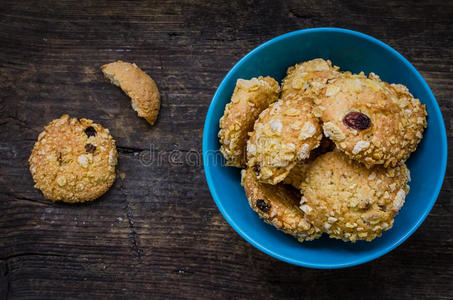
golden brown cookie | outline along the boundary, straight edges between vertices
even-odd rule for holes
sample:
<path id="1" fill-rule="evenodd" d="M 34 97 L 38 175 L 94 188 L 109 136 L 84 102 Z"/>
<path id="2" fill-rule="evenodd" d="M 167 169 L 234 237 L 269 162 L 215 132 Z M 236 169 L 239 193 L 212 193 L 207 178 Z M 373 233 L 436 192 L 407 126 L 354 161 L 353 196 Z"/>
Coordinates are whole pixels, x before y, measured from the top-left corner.
<path id="1" fill-rule="evenodd" d="M 319 58 L 300 63 L 288 68 L 287 75 L 283 80 L 282 85 L 282 99 L 285 99 L 289 96 L 295 97 L 295 95 L 302 96 L 316 97 L 320 91 L 324 88 L 328 81 L 340 76 L 339 67 L 332 65 L 330 61 Z"/>
<path id="2" fill-rule="evenodd" d="M 108 130 L 88 119 L 71 118 L 66 114 L 49 123 L 40 134 L 29 159 L 30 169 L 36 188 L 40 189 L 46 198 L 53 201 L 76 202 L 83 202 L 93 200 L 99 197 L 107 191 L 115 180 L 115 167 L 117 163 L 117 153 L 114 141 Z"/>
<path id="3" fill-rule="evenodd" d="M 103 65 L 101 69 L 105 77 L 110 80 L 112 84 L 120 87 L 131 99 L 132 108 L 138 113 L 138 116 L 145 118 L 150 125 L 154 124 L 157 118 L 160 108 L 160 95 L 156 84 L 151 77 L 134 64 L 121 61 L 117 61 L 109 64 Z"/>
<path id="4" fill-rule="evenodd" d="M 390 85 L 380 80 L 378 76 L 372 73 L 368 78 L 361 72 L 359 75 L 346 74 L 330 82 L 322 92 L 320 98 L 316 100 L 318 104 L 314 113 L 319 113 L 323 122 L 323 128 L 324 134 L 334 141 L 338 148 L 354 159 L 363 163 L 368 167 L 380 164 L 386 166 L 395 166 L 409 157 L 410 153 L 414 151 L 422 137 L 423 130 L 427 126 L 425 106 L 420 104 L 419 99 L 414 99 L 404 86 L 398 85 Z"/>
<path id="5" fill-rule="evenodd" d="M 394 168 L 385 168 L 379 165 L 368 170 L 364 165 L 352 160 L 342 152 L 336 150 L 325 154 L 317 158 L 306 173 L 301 190 L 303 195 L 300 205 L 310 223 L 327 233 L 330 237 L 354 242 L 358 240 L 370 241 L 377 237 L 381 236 L 382 232 L 391 228 L 395 217 L 403 205 L 409 189 L 407 182 L 410 178 L 408 169 L 403 163 Z"/>
<path id="6" fill-rule="evenodd" d="M 322 233 L 311 225 L 306 219 L 303 213 L 298 206 L 300 198 L 300 193 L 296 190 L 282 184 L 274 185 L 259 183 L 252 169 L 242 170 L 242 182 L 251 208 L 267 223 L 286 233 L 294 236 L 301 242 L 305 240 L 312 240 L 318 238 Z"/>
<path id="7" fill-rule="evenodd" d="M 227 166 L 245 167 L 245 157 L 246 159 L 245 149 L 248 136 L 248 132 L 253 131 L 253 125 L 259 114 L 271 104 L 277 100 L 280 92 L 279 84 L 272 78 L 268 76 L 264 77 L 253 78 L 249 80 L 238 79 L 230 103 L 227 104 L 223 115 L 219 122 L 220 130 L 218 134 L 221 146 L 220 150 L 226 159 Z"/>
<path id="8" fill-rule="evenodd" d="M 304 98 L 300 100 L 288 100 L 284 101 L 280 100 L 272 104 L 265 110 L 261 113 L 254 126 L 254 131 L 250 133 L 250 138 L 247 144 L 247 166 L 255 170 L 258 180 L 263 183 L 276 184 L 284 180 L 290 171 L 298 162 L 308 158 L 312 149 L 318 147 L 322 136 L 319 120 L 311 114 L 312 106 L 312 98 Z"/>

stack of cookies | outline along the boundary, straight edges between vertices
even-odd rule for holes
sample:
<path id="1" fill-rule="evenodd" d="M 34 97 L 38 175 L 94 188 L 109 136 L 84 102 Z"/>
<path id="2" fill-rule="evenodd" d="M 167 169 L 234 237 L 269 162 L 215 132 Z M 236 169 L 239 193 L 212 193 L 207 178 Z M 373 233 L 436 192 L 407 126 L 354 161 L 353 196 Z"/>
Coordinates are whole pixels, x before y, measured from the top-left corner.
<path id="1" fill-rule="evenodd" d="M 314 59 L 289 68 L 280 88 L 278 82 L 270 77 L 260 77 L 247 80 L 239 79 L 230 102 L 226 106 L 224 115 L 220 120 L 220 150 L 226 159 L 226 165 L 242 168 L 242 182 L 251 208 L 266 222 L 302 241 L 317 239 L 324 233 L 330 237 L 352 242 L 359 240 L 371 241 L 392 227 L 395 217 L 403 205 L 409 190 L 410 175 L 405 162 L 417 146 L 427 125 L 425 106 L 415 99 L 404 85 L 384 83 L 376 74 L 370 73 L 368 77 L 363 73 L 340 72 L 339 68 L 322 59 Z"/>

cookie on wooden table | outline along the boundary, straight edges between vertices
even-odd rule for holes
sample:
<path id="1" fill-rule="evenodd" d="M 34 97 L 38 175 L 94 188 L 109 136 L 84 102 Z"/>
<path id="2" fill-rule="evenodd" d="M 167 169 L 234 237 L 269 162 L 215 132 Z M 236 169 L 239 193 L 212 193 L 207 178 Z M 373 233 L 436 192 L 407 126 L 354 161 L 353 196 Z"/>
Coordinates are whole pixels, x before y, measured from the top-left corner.
<path id="1" fill-rule="evenodd" d="M 72 118 L 65 114 L 49 123 L 40 134 L 29 159 L 30 169 L 36 188 L 41 190 L 44 196 L 51 201 L 82 202 L 93 200 L 99 197 L 107 191 L 115 180 L 115 167 L 117 163 L 117 152 L 114 140 L 107 129 L 91 120 Z"/>
<path id="2" fill-rule="evenodd" d="M 101 66 L 101 69 L 105 77 L 110 80 L 112 84 L 120 87 L 131 99 L 132 108 L 137 112 L 140 117 L 145 118 L 150 125 L 154 124 L 157 118 L 160 108 L 160 95 L 156 84 L 153 79 L 136 65 L 135 64 L 121 61 L 118 61 Z"/>

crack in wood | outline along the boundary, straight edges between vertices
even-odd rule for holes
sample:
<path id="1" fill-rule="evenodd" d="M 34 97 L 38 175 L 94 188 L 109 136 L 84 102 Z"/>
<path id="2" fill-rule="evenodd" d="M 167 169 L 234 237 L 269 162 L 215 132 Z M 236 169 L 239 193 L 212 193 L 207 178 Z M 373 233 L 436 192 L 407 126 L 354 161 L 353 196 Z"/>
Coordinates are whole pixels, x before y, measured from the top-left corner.
<path id="1" fill-rule="evenodd" d="M 17 200 L 22 201 L 32 202 L 32 203 L 40 205 L 48 206 L 52 205 L 52 202 L 48 201 L 42 201 L 39 199 L 34 199 L 18 195 L 15 194 L 10 192 L 8 192 L 4 194 L 12 197 Z"/>
<path id="2" fill-rule="evenodd" d="M 53 257 L 68 257 L 67 255 L 55 254 L 43 253 L 29 252 L 26 252 L 22 253 L 12 254 L 5 257 L 1 257 L 0 260 L 1 261 L 6 262 L 9 260 L 16 258 L 32 256 L 36 256 Z"/>
<path id="3" fill-rule="evenodd" d="M 148 149 L 144 149 L 133 147 L 119 146 L 117 145 L 116 147 L 118 152 L 122 154 L 132 154 L 139 153 L 150 150 Z"/>
<path id="4" fill-rule="evenodd" d="M 135 254 L 137 259 L 141 260 L 142 258 L 142 254 L 143 250 L 140 248 L 138 240 L 137 241 L 138 234 L 135 228 L 134 222 L 134 218 L 132 212 L 129 202 L 128 195 L 124 188 L 124 184 L 122 179 L 120 185 L 120 190 L 121 194 L 125 197 L 126 205 L 125 207 L 126 211 L 126 215 L 128 222 L 132 244 L 132 248 Z"/>
<path id="5" fill-rule="evenodd" d="M 307 19 L 313 17 L 311 16 L 312 15 L 299 13 L 295 10 L 291 9 L 290 11 L 289 9 L 289 14 L 297 18 L 298 19 Z"/>
<path id="6" fill-rule="evenodd" d="M 126 210 L 126 215 L 128 220 L 129 228 L 131 232 L 131 235 L 133 247 L 134 251 L 137 256 L 137 257 L 140 261 L 142 258 L 142 249 L 139 247 L 137 239 L 138 235 L 138 234 L 135 229 L 133 217 L 132 213 L 130 209 L 128 200 L 126 198 L 127 204 Z"/>

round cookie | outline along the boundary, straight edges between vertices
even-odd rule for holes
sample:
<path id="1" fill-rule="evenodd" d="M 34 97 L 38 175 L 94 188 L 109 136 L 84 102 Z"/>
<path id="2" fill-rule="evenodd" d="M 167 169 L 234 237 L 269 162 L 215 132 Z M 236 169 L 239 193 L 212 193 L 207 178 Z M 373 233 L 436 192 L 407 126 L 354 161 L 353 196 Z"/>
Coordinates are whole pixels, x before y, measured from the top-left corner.
<path id="1" fill-rule="evenodd" d="M 371 73 L 368 79 L 363 73 L 356 75 L 346 74 L 330 82 L 316 100 L 317 104 L 315 115 L 320 112 L 324 134 L 335 142 L 336 146 L 350 157 L 363 163 L 368 167 L 375 165 L 396 166 L 400 161 L 405 161 L 416 148 L 422 137 L 423 130 L 427 126 L 425 106 L 420 104 L 419 100 L 413 98 L 406 88 L 400 85 L 390 85 L 380 80 L 378 76 Z"/>
<path id="2" fill-rule="evenodd" d="M 280 100 L 272 104 L 265 110 L 260 115 L 254 126 L 254 131 L 250 133 L 250 138 L 247 143 L 247 165 L 255 171 L 259 181 L 265 183 L 276 184 L 284 180 L 290 171 L 298 162 L 308 158 L 311 150 L 319 146 L 322 135 L 319 120 L 313 116 L 311 112 L 313 103 L 311 98 L 304 98 L 300 100 Z"/>
<path id="3" fill-rule="evenodd" d="M 303 213 L 298 206 L 300 198 L 300 193 L 296 190 L 282 184 L 274 185 L 259 183 L 252 169 L 242 170 L 242 182 L 251 208 L 267 223 L 286 233 L 294 236 L 301 242 L 305 240 L 312 240 L 318 238 L 323 232 L 313 227 L 306 219 Z"/>
<path id="4" fill-rule="evenodd" d="M 246 155 L 245 150 L 249 132 L 253 130 L 253 125 L 261 112 L 278 99 L 280 88 L 276 80 L 268 76 L 266 77 L 259 77 L 248 80 L 238 79 L 230 102 L 226 105 L 224 113 L 220 120 L 219 124 L 220 130 L 218 134 L 219 140 L 221 145 L 220 150 L 226 159 L 226 165 L 237 167 L 246 167 Z"/>
<path id="5" fill-rule="evenodd" d="M 151 125 L 153 125 L 157 119 L 160 108 L 160 94 L 156 84 L 153 79 L 135 64 L 121 61 L 117 61 L 101 66 L 101 69 L 105 77 L 110 80 L 112 84 L 120 87 L 131 99 L 132 108 L 138 113 L 138 116 L 144 118 Z"/>
<path id="6" fill-rule="evenodd" d="M 410 178 L 408 169 L 403 163 L 394 168 L 384 168 L 380 165 L 370 169 L 357 162 L 352 160 L 339 150 L 325 154 L 317 158 L 306 173 L 306 177 L 301 186 L 301 191 L 303 195 L 300 208 L 304 211 L 308 221 L 325 232 L 331 237 L 348 241 L 364 240 L 369 241 L 382 235 L 382 231 L 390 229 L 393 225 L 394 217 L 402 207 L 409 189 L 407 182 Z"/>
<path id="7" fill-rule="evenodd" d="M 297 64 L 288 68 L 287 75 L 282 82 L 282 99 L 285 99 L 289 96 L 296 96 L 294 95 L 303 96 L 316 97 L 323 87 L 324 88 L 328 81 L 340 76 L 339 67 L 333 66 L 330 61 L 319 58 Z"/>
<path id="8" fill-rule="evenodd" d="M 76 202 L 83 202 L 96 199 L 107 191 L 115 180 L 115 167 L 117 163 L 117 153 L 114 141 L 108 130 L 88 119 L 71 118 L 66 114 L 49 123 L 40 134 L 29 159 L 31 173 L 35 182 L 35 188 L 40 189 L 46 198 L 53 201 Z"/>

